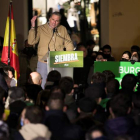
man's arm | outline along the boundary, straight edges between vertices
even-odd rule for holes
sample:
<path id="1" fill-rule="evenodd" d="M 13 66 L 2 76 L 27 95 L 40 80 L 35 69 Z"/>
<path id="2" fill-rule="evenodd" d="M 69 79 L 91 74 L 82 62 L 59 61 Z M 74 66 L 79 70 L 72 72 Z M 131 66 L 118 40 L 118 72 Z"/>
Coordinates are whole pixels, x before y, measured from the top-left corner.
<path id="1" fill-rule="evenodd" d="M 37 43 L 38 43 L 40 35 L 39 30 L 40 29 L 37 29 L 37 33 L 36 34 L 35 25 L 35 21 L 37 18 L 37 16 L 34 16 L 31 20 L 31 29 L 29 31 L 28 39 L 28 43 L 29 45 L 33 45 Z"/>

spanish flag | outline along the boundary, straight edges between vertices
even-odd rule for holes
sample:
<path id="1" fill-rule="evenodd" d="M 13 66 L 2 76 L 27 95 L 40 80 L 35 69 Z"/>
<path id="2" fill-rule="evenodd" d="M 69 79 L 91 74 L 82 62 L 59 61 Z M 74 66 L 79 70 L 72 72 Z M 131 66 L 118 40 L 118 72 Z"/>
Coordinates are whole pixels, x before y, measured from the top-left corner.
<path id="1" fill-rule="evenodd" d="M 10 66 L 14 68 L 15 72 L 15 79 L 17 80 L 19 77 L 20 76 L 19 65 L 18 51 L 16 37 L 15 27 L 13 13 L 13 9 L 12 2 L 10 2 L 9 11 L 8 18 L 7 16 L 6 26 L 4 38 L 4 42 L 3 47 L 1 60 L 2 62 L 8 65 L 9 63 L 10 65 Z M 9 51 L 9 56 L 8 54 Z"/>

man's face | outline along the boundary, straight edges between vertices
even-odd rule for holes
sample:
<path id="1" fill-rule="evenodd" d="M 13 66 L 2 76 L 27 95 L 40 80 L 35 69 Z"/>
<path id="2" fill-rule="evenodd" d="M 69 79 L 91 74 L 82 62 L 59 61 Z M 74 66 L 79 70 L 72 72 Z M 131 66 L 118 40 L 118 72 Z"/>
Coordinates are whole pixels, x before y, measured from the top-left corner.
<path id="1" fill-rule="evenodd" d="M 59 25 L 60 21 L 60 16 L 56 15 L 52 15 L 49 20 L 49 26 L 53 29 L 57 27 Z"/>
<path id="2" fill-rule="evenodd" d="M 104 49 L 103 52 L 105 54 L 111 54 L 111 53 L 110 49 Z"/>
<path id="3" fill-rule="evenodd" d="M 85 47 L 81 47 L 79 50 L 79 51 L 83 51 L 83 56 L 86 57 L 87 55 L 87 49 Z"/>

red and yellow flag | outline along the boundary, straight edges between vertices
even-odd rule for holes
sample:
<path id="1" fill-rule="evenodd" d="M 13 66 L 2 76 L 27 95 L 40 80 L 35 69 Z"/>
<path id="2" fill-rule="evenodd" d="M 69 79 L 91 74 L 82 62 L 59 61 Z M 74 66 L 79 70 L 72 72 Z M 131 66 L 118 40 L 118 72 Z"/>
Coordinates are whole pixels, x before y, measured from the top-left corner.
<path id="1" fill-rule="evenodd" d="M 5 35 L 4 36 L 4 41 L 2 53 L 1 61 L 6 64 L 8 64 L 8 54 L 9 38 L 9 34 L 10 32 L 10 66 L 14 68 L 15 72 L 15 79 L 18 79 L 20 75 L 19 66 L 18 50 L 17 45 L 16 36 L 15 27 L 13 13 L 13 8 L 12 3 L 9 4 L 12 4 L 9 7 L 9 12 L 6 23 Z M 11 29 L 9 32 L 9 27 L 10 13 L 10 8 L 11 10 Z M 11 6 L 11 9 L 10 7 Z"/>

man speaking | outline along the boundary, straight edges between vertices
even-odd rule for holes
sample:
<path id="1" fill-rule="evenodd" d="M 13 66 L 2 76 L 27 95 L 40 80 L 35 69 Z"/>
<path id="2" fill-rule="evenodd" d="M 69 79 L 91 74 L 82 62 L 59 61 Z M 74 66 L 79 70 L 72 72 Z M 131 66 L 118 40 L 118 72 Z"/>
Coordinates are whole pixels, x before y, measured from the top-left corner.
<path id="1" fill-rule="evenodd" d="M 40 26 L 37 29 L 37 33 L 35 30 L 35 21 L 37 18 L 37 16 L 34 16 L 31 20 L 31 28 L 29 32 L 28 39 L 28 44 L 33 45 L 37 43 L 38 43 L 38 59 L 37 68 L 37 72 L 40 73 L 43 79 L 42 80 L 42 85 L 41 85 L 43 89 L 46 82 L 47 74 L 47 64 L 46 59 L 47 55 L 46 54 L 50 51 L 63 51 L 65 47 L 66 49 L 66 51 L 72 51 L 74 48 L 73 44 L 67 31 L 65 27 L 61 25 L 59 25 L 61 18 L 61 16 L 59 12 L 54 12 L 50 17 L 49 22 L 45 24 Z"/>

